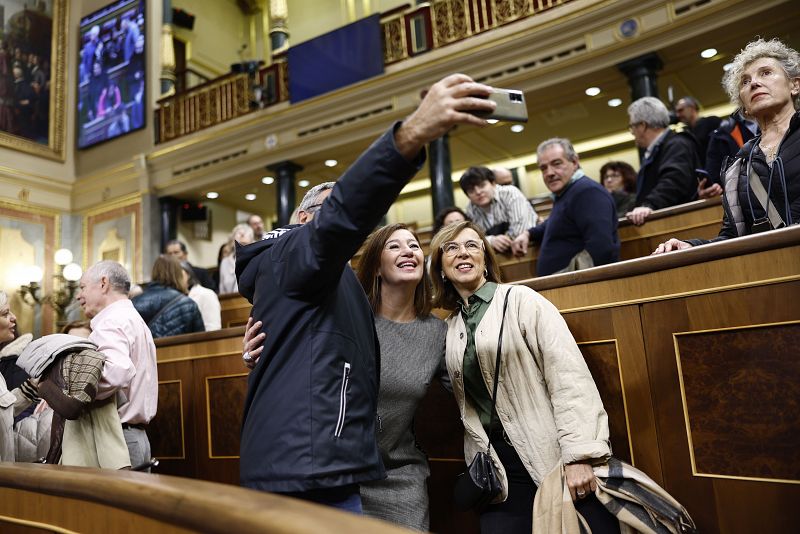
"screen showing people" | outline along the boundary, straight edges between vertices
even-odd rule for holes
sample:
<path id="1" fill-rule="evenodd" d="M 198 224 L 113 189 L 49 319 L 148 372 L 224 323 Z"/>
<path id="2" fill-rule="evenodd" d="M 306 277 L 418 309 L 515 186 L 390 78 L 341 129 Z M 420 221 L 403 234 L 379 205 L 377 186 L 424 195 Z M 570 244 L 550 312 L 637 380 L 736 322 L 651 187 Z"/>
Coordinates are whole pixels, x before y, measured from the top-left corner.
<path id="1" fill-rule="evenodd" d="M 80 48 L 78 66 L 79 97 L 78 102 L 78 148 L 85 148 L 142 128 L 145 124 L 145 16 L 143 0 L 120 0 L 83 18 L 80 25 Z"/>

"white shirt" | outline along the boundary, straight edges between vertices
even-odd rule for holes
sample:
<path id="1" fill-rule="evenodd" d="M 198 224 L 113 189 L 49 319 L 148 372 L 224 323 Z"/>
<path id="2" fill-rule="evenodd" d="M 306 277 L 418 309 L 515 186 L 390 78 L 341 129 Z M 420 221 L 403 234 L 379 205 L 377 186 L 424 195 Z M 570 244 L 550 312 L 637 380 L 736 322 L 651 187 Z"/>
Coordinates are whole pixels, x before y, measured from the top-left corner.
<path id="1" fill-rule="evenodd" d="M 214 291 L 204 287 L 198 283 L 191 288 L 188 295 L 197 305 L 201 313 L 206 331 L 221 330 L 221 307 L 218 296 Z"/>
<path id="2" fill-rule="evenodd" d="M 138 424 L 147 424 L 155 415 L 157 410 L 158 394 L 157 361 L 156 350 L 150 330 L 129 299 L 122 299 L 109 305 L 98 313 L 90 322 L 92 332 L 88 338 L 98 346 L 98 351 L 106 355 L 97 398 L 107 398 L 119 389 L 127 396 L 127 402 L 119 407 L 120 422 Z"/>
<path id="3" fill-rule="evenodd" d="M 509 228 L 505 234 L 513 238 L 536 225 L 537 215 L 531 205 L 519 189 L 512 185 L 507 186 L 496 185 L 494 196 L 487 210 L 477 206 L 470 202 L 466 209 L 467 216 L 479 227 L 484 231 L 501 222 L 509 222 Z"/>
<path id="4" fill-rule="evenodd" d="M 238 285 L 235 273 L 235 259 L 234 254 L 230 254 L 221 260 L 219 268 L 220 279 L 219 286 L 219 294 L 238 293 Z"/>

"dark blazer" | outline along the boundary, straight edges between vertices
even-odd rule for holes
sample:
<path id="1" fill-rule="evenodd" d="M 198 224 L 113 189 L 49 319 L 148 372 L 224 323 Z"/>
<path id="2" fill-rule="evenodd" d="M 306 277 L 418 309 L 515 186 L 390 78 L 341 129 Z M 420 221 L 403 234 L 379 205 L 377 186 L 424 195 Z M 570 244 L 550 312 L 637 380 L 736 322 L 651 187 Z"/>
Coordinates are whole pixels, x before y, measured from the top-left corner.
<path id="1" fill-rule="evenodd" d="M 341 178 L 312 221 L 304 225 L 293 225 L 268 232 L 265 239 L 246 246 L 238 246 L 236 271 L 240 293 L 253 304 L 252 317 L 263 322 L 266 335 L 260 359 L 249 375 L 241 438 L 240 483 L 251 488 L 275 492 L 294 492 L 333 487 L 379 479 L 385 477 L 376 442 L 376 411 L 379 380 L 379 350 L 372 311 L 361 286 L 348 263 L 425 158 L 410 164 L 396 151 L 392 129 L 372 145 Z"/>
<path id="2" fill-rule="evenodd" d="M 697 183 L 695 169 L 702 168 L 698 154 L 698 146 L 695 137 L 689 133 L 668 131 L 666 135 L 654 148 L 650 156 L 642 162 L 637 181 L 637 190 L 636 205 L 660 209 L 689 202 L 696 196 Z"/>

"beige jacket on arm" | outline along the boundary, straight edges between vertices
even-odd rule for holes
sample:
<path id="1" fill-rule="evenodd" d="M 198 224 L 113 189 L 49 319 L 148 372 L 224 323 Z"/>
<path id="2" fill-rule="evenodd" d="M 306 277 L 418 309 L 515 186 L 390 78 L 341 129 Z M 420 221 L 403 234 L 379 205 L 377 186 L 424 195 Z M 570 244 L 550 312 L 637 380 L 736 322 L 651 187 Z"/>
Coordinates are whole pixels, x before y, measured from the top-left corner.
<path id="1" fill-rule="evenodd" d="M 498 289 L 476 331 L 475 337 L 480 367 L 487 389 L 491 395 L 503 304 L 506 292 L 511 290 L 505 322 L 500 375 L 496 408 L 502 426 L 534 481 L 539 485 L 547 474 L 561 461 L 566 464 L 576 461 L 607 458 L 611 454 L 607 416 L 595 384 L 574 339 L 561 315 L 549 301 L 526 286 L 498 285 Z M 476 410 L 464 396 L 463 359 L 467 337 L 465 324 L 459 312 L 447 319 L 446 361 L 465 431 L 464 451 L 467 463 L 471 462 L 476 453 L 487 448 L 488 440 Z M 506 473 L 493 449 L 492 458 L 498 470 L 503 491 L 496 503 L 507 498 Z"/>

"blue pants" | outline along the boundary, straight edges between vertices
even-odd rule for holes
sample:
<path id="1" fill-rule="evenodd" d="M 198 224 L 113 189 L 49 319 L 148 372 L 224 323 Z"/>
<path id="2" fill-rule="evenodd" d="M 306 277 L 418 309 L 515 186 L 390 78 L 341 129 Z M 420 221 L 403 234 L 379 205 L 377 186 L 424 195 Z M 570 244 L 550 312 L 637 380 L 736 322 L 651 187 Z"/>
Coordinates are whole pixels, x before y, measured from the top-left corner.
<path id="1" fill-rule="evenodd" d="M 283 495 L 324 505 L 357 514 L 362 514 L 362 504 L 358 484 L 352 484 L 338 487 L 317 489 L 300 492 L 281 493 Z"/>

